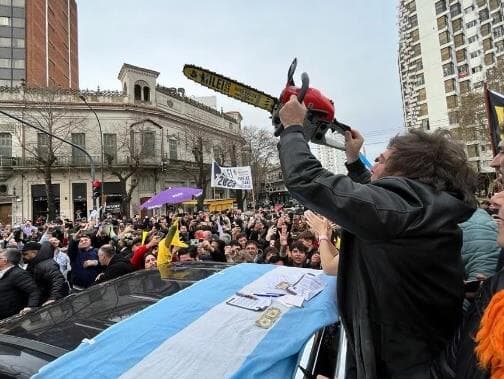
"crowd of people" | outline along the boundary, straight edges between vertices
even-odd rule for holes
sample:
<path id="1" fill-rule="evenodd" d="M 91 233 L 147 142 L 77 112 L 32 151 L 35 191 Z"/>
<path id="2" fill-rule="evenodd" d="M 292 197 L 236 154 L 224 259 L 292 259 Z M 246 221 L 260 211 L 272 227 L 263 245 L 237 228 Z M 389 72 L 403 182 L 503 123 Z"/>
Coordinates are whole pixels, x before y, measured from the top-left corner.
<path id="1" fill-rule="evenodd" d="M 68 219 L 47 223 L 39 219 L 34 226 L 29 219 L 21 226 L 1 225 L 2 237 L 0 241 L 0 296 L 14 300 L 0 304 L 0 319 L 49 304 L 67 295 L 71 291 L 78 291 L 136 270 L 157 269 L 159 257 L 164 250 L 169 252 L 166 262 L 210 261 L 233 263 L 257 263 L 321 269 L 322 258 L 318 249 L 317 226 L 310 228 L 309 220 L 300 209 L 284 209 L 278 205 L 273 207 L 244 212 L 238 209 L 215 212 L 170 212 L 167 216 L 122 218 L 108 213 L 102 221 L 82 219 L 73 222 Z M 324 232 L 333 240 L 338 241 L 338 226 L 327 223 L 329 230 Z M 178 231 L 179 244 L 172 241 L 174 229 Z"/>

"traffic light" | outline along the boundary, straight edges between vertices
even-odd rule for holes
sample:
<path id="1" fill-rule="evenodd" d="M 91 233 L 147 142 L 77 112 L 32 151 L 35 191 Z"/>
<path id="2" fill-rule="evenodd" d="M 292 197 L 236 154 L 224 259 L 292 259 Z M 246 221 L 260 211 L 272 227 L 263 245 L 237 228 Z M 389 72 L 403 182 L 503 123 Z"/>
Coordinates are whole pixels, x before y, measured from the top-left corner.
<path id="1" fill-rule="evenodd" d="M 101 189 L 102 183 L 98 180 L 94 180 L 92 183 L 93 194 L 93 198 L 95 199 L 100 197 L 101 193 Z"/>

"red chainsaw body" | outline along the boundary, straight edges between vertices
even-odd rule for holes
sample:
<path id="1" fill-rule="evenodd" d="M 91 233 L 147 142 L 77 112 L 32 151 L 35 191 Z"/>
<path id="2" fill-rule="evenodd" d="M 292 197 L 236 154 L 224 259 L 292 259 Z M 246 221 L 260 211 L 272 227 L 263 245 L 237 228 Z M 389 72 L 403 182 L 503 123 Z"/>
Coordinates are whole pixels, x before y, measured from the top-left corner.
<path id="1" fill-rule="evenodd" d="M 313 111 L 323 114 L 322 118 L 328 122 L 332 122 L 334 118 L 335 111 L 334 106 L 332 101 L 323 95 L 318 89 L 312 88 L 308 88 L 304 97 L 304 101 L 305 106 Z M 281 104 L 285 104 L 289 100 L 292 95 L 298 95 L 301 89 L 301 88 L 294 86 L 287 86 L 282 92 L 279 99 Z"/>

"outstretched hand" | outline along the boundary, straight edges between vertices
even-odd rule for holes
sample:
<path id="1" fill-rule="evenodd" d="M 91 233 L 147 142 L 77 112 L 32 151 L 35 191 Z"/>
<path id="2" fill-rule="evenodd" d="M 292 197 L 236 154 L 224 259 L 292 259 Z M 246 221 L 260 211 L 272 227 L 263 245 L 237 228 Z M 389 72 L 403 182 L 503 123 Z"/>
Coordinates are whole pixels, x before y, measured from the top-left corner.
<path id="1" fill-rule="evenodd" d="M 313 232 L 318 236 L 325 236 L 330 237 L 332 233 L 332 229 L 330 223 L 325 217 L 317 215 L 311 211 L 306 211 L 305 216 L 308 224 Z"/>

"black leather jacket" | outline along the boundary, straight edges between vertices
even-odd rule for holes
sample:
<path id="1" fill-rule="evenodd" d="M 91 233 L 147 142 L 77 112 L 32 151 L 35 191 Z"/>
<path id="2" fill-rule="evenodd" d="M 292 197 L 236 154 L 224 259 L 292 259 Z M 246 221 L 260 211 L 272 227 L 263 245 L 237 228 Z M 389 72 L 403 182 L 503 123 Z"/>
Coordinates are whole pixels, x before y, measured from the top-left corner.
<path id="1" fill-rule="evenodd" d="M 40 250 L 35 258 L 28 264 L 27 271 L 31 274 L 41 293 L 41 304 L 48 300 L 58 300 L 68 295 L 69 291 L 69 286 L 61 272 L 58 265 L 53 258 L 53 249 L 49 242 L 43 242 Z"/>
<path id="2" fill-rule="evenodd" d="M 310 209 L 321 214 L 340 225 L 343 229 L 340 257 L 337 294 L 339 311 L 349 342 L 347 378 L 391 378 L 408 377 L 418 367 L 428 367 L 433 359 L 441 350 L 459 322 L 462 310 L 464 269 L 460 252 L 462 237 L 458 224 L 469 218 L 475 209 L 446 192 L 435 192 L 430 186 L 402 177 L 386 177 L 368 184 L 360 184 L 355 181 L 368 181 L 370 175 L 359 160 L 349 167 L 350 175 L 335 175 L 324 169 L 311 153 L 302 133 L 302 126 L 293 126 L 285 130 L 278 145 L 285 184 L 292 195 Z"/>

